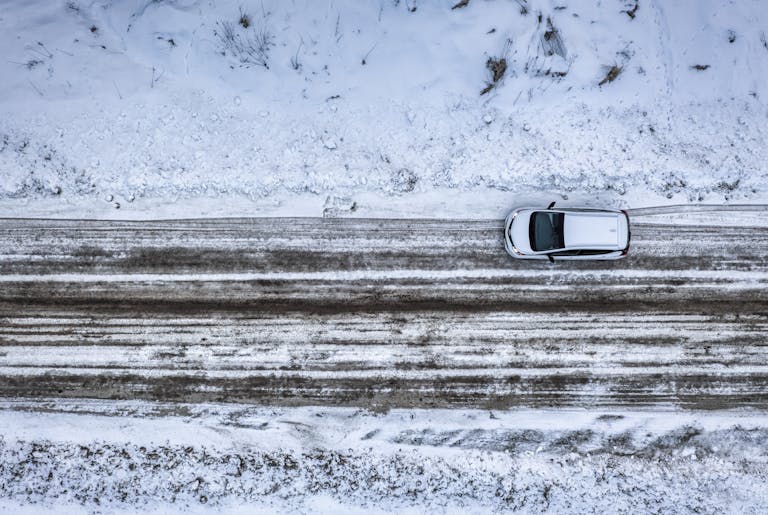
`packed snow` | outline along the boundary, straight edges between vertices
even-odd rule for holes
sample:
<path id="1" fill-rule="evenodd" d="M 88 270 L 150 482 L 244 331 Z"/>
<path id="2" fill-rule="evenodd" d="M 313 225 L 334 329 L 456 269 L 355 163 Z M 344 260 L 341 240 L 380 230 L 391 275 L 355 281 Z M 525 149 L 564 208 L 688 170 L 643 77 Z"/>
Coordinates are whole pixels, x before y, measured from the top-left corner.
<path id="1" fill-rule="evenodd" d="M 734 3 L 723 0 L 582 2 L 521 0 L 474 1 L 453 10 L 454 1 L 425 2 L 393 0 L 366 2 L 145 0 L 133 2 L 41 0 L 6 4 L 0 15 L 0 40 L 5 56 L 0 68 L 0 216 L 42 215 L 145 218 L 149 217 L 249 215 L 499 217 L 517 202 L 567 199 L 572 202 L 634 207 L 663 203 L 765 201 L 767 197 L 766 102 L 768 95 L 768 14 L 759 0 Z"/>

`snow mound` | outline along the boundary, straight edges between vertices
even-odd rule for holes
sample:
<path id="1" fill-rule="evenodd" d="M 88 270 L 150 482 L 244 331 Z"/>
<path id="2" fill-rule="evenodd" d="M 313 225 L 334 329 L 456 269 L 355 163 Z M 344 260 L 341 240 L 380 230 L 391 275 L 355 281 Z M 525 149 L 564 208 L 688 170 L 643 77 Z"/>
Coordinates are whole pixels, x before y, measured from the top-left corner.
<path id="1" fill-rule="evenodd" d="M 606 513 L 611 512 L 713 512 L 758 513 L 768 500 L 766 454 L 768 435 L 765 416 L 745 413 L 686 413 L 551 411 L 484 412 L 473 410 L 397 410 L 384 415 L 343 408 L 271 408 L 235 405 L 183 405 L 90 401 L 37 402 L 10 402 L 2 408 L 5 432 L 0 441 L 0 511 L 3 506 L 71 511 L 82 508 L 84 512 L 205 510 L 228 513 L 238 509 L 276 511 L 332 513 L 360 510 L 485 513 L 495 511 Z"/>
<path id="2" fill-rule="evenodd" d="M 760 2 L 693 1 L 669 3 L 624 1 L 605 6 L 598 2 L 471 2 L 464 8 L 451 9 L 455 2 L 330 2 L 201 2 L 193 0 L 125 2 L 33 1 L 7 6 L 0 18 L 0 41 L 7 57 L 0 65 L 0 209 L 19 210 L 17 200 L 45 200 L 52 211 L 70 205 L 73 212 L 109 193 L 123 199 L 249 198 L 254 206 L 231 202 L 233 214 L 251 214 L 256 202 L 267 198 L 296 208 L 310 196 L 360 198 L 360 215 L 376 214 L 394 198 L 456 191 L 453 215 L 495 215 L 513 201 L 543 194 L 637 206 L 659 201 L 684 202 L 765 201 L 768 181 L 766 139 L 768 56 L 765 10 Z M 481 214 L 472 207 L 490 191 L 507 194 Z M 402 216 L 417 213 L 405 203 L 397 209 Z"/>

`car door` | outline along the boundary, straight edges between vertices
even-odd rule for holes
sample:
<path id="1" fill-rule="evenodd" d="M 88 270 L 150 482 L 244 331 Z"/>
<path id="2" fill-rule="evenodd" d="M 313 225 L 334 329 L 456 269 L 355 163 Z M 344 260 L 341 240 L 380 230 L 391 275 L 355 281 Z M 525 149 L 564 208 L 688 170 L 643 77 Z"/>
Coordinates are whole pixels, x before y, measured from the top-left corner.
<path id="1" fill-rule="evenodd" d="M 621 253 L 616 251 L 606 250 L 581 249 L 577 250 L 567 250 L 557 251 L 549 254 L 556 260 L 609 260 L 616 259 Z"/>
<path id="2" fill-rule="evenodd" d="M 563 250 L 559 251 L 555 251 L 548 254 L 553 257 L 557 260 L 571 260 L 578 259 L 580 255 L 581 251 L 579 250 Z"/>

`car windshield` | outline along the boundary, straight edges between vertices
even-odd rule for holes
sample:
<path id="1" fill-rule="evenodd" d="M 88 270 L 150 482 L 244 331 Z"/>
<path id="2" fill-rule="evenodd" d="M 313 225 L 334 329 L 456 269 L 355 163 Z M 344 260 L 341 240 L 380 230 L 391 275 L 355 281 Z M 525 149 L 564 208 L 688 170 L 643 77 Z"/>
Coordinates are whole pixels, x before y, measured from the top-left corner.
<path id="1" fill-rule="evenodd" d="M 531 218 L 530 227 L 530 239 L 532 251 L 545 251 L 563 248 L 564 246 L 563 230 L 564 214 L 560 213 L 546 212 L 534 212 Z"/>

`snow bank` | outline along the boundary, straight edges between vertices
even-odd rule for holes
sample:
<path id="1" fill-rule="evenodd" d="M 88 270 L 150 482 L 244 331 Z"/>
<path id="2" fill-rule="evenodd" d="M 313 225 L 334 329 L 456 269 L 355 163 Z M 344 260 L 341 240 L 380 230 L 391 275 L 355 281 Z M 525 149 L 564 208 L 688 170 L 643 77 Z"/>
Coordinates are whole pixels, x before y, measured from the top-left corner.
<path id="1" fill-rule="evenodd" d="M 0 70 L 0 215 L 51 214 L 123 216 L 147 211 L 194 215 L 312 214 L 338 216 L 498 216 L 512 204 L 542 197 L 636 206 L 662 202 L 766 201 L 766 110 L 768 51 L 765 34 L 766 12 L 758 1 L 735 4 L 720 0 L 674 2 L 619 2 L 475 1 L 452 11 L 453 1 L 418 3 L 395 0 L 373 3 L 340 0 L 320 5 L 315 2 L 239 1 L 47 2 L 40 0 L 9 5 L 0 17 L 0 40 L 6 55 Z M 486 65 L 490 58 L 507 63 L 501 79 L 495 84 Z"/>
<path id="2" fill-rule="evenodd" d="M 17 507 L 108 512 L 128 510 L 175 511 L 292 510 L 326 513 L 351 510 L 448 511 L 483 513 L 489 510 L 539 512 L 712 512 L 757 513 L 768 500 L 766 469 L 768 430 L 765 417 L 742 412 L 710 413 L 615 412 L 592 414 L 580 410 L 487 412 L 467 410 L 397 410 L 384 415 L 349 409 L 317 408 L 297 409 L 73 401 L 65 402 L 3 402 L 3 433 L 0 443 L 0 509 Z"/>

